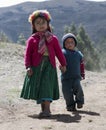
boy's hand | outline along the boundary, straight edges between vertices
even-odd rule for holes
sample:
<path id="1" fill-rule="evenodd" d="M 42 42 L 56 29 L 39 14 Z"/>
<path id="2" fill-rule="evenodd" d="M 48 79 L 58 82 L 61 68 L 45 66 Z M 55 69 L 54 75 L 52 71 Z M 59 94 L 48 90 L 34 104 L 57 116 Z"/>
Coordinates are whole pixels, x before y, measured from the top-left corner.
<path id="1" fill-rule="evenodd" d="M 27 68 L 27 72 L 28 76 L 32 76 L 33 72 L 31 68 Z"/>
<path id="2" fill-rule="evenodd" d="M 60 69 L 62 73 L 65 73 L 66 71 L 66 66 L 59 66 Z"/>
<path id="3" fill-rule="evenodd" d="M 85 74 L 81 74 L 82 79 L 84 80 L 85 78 Z"/>

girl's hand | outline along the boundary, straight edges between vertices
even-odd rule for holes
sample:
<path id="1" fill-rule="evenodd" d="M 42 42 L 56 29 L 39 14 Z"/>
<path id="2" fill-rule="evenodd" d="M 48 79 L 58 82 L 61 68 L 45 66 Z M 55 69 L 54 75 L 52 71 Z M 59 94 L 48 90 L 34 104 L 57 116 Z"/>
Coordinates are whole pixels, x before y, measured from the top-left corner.
<path id="1" fill-rule="evenodd" d="M 59 66 L 60 69 L 62 73 L 65 73 L 66 71 L 66 66 Z"/>
<path id="2" fill-rule="evenodd" d="M 86 79 L 85 78 L 85 74 L 81 74 L 82 80 Z"/>
<path id="3" fill-rule="evenodd" d="M 28 76 L 32 76 L 33 72 L 31 68 L 27 68 L 27 72 Z"/>

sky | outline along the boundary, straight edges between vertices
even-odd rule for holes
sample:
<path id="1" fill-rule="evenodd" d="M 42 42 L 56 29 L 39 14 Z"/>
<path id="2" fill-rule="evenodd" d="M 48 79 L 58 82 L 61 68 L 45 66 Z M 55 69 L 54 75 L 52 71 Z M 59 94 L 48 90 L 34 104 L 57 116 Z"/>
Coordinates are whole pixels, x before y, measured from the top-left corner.
<path id="1" fill-rule="evenodd" d="M 28 2 L 29 1 L 34 2 L 38 2 L 47 1 L 45 0 L 0 0 L 0 7 L 6 7 L 14 5 L 19 4 L 23 2 Z"/>
<path id="2" fill-rule="evenodd" d="M 88 1 L 92 1 L 101 2 L 106 1 L 106 0 L 86 0 Z"/>
<path id="3" fill-rule="evenodd" d="M 18 4 L 24 2 L 30 1 L 35 2 L 35 1 L 38 2 L 47 1 L 45 0 L 0 0 L 0 7 L 6 7 Z M 95 1 L 99 2 L 106 1 L 106 0 L 86 0 L 89 1 Z"/>

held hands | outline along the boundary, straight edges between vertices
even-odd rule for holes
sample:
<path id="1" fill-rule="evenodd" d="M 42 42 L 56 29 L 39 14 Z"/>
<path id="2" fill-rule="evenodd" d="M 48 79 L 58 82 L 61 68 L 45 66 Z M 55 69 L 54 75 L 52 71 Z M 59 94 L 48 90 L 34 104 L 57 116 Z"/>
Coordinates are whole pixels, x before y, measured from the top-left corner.
<path id="1" fill-rule="evenodd" d="M 64 73 L 66 72 L 66 66 L 59 66 L 59 68 L 63 74 Z"/>
<path id="2" fill-rule="evenodd" d="M 27 68 L 27 72 L 28 76 L 32 76 L 33 72 L 31 68 Z"/>
<path id="3" fill-rule="evenodd" d="M 81 74 L 82 80 L 86 79 L 85 78 L 85 74 Z"/>

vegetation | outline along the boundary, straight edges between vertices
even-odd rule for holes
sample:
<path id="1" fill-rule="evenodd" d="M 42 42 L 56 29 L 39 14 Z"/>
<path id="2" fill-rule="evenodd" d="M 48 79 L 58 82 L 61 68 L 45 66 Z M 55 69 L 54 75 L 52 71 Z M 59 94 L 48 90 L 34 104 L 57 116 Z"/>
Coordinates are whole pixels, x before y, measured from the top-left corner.
<path id="1" fill-rule="evenodd" d="M 3 32 L 1 30 L 0 35 L 0 42 L 11 43 L 12 43 L 9 39 L 7 35 Z M 24 35 L 25 34 L 21 33 L 18 38 L 18 39 L 17 43 L 23 45 L 25 45 L 26 40 Z"/>
<path id="2" fill-rule="evenodd" d="M 5 33 L 1 31 L 0 34 L 0 42 L 10 42 L 10 41 L 6 34 Z"/>
<path id="3" fill-rule="evenodd" d="M 101 65 L 100 63 L 101 67 L 102 70 L 106 69 L 106 39 L 105 38 L 101 40 L 100 40 L 98 45 L 97 46 L 98 52 L 100 56 L 100 61 Z"/>
<path id="4" fill-rule="evenodd" d="M 24 35 L 25 34 L 21 33 L 18 38 L 18 39 L 17 43 L 23 45 L 25 45 L 26 40 Z"/>
<path id="5" fill-rule="evenodd" d="M 90 39 L 88 35 L 85 31 L 84 27 L 81 25 L 78 27 L 78 30 L 74 24 L 70 25 L 69 27 L 67 26 L 65 26 L 64 32 L 66 33 L 70 32 L 74 34 L 74 36 L 75 34 L 78 42 L 77 49 L 81 51 L 84 55 L 85 59 L 85 66 L 87 70 L 92 70 L 92 71 L 96 70 L 100 70 L 100 58 L 97 52 L 98 52 L 96 48 L 95 49 L 94 45 Z"/>

